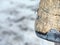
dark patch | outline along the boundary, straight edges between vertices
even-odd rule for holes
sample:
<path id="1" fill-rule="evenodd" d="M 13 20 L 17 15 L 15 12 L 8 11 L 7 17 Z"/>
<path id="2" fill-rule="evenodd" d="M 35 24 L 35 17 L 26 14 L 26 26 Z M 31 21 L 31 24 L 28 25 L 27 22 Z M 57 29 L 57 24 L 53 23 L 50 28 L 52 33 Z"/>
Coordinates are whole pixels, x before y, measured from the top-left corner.
<path id="1" fill-rule="evenodd" d="M 43 9 L 42 7 L 42 9 L 44 12 L 49 13 L 49 9 L 45 9 L 47 8 Z"/>
<path id="2" fill-rule="evenodd" d="M 47 35 L 47 33 L 44 33 L 36 31 L 36 33 L 43 35 Z"/>
<path id="3" fill-rule="evenodd" d="M 37 10 L 38 13 L 39 9 L 39 7 Z"/>
<path id="4" fill-rule="evenodd" d="M 39 19 L 39 16 L 36 18 Z"/>
<path id="5" fill-rule="evenodd" d="M 33 17 L 29 19 L 31 20 L 36 20 L 33 18 Z"/>
<path id="6" fill-rule="evenodd" d="M 1 39 L 0 39 L 1 42 L 3 40 Z"/>
<path id="7" fill-rule="evenodd" d="M 7 35 L 17 35 L 15 32 L 11 31 L 3 31 L 2 34 Z"/>
<path id="8" fill-rule="evenodd" d="M 13 24 L 9 24 L 10 27 L 14 25 Z"/>
<path id="9" fill-rule="evenodd" d="M 60 14 L 55 14 L 55 16 L 60 16 Z"/>
<path id="10" fill-rule="evenodd" d="M 14 14 L 15 15 L 19 13 L 17 10 L 12 9 L 11 11 L 10 9 L 8 13 L 12 15 Z"/>
<path id="11" fill-rule="evenodd" d="M 60 34 L 56 34 L 55 32 L 54 37 L 55 35 L 55 39 L 59 38 L 60 40 Z"/>
<path id="12" fill-rule="evenodd" d="M 11 0 L 10 4 L 14 4 Z"/>
<path id="13" fill-rule="evenodd" d="M 17 23 L 18 22 L 22 21 L 27 17 L 23 17 L 19 19 L 14 21 L 15 22 Z"/>
<path id="14" fill-rule="evenodd" d="M 20 25 L 18 27 L 23 30 L 26 31 L 28 30 L 28 27 Z"/>
<path id="15" fill-rule="evenodd" d="M 19 35 L 21 36 L 15 36 L 13 40 L 18 41 L 23 41 L 24 39 L 23 40 L 23 35 Z"/>
<path id="16" fill-rule="evenodd" d="M 25 45 L 29 45 L 26 41 Z"/>
<path id="17" fill-rule="evenodd" d="M 59 1 L 60 1 L 60 0 L 59 0 Z"/>
<path id="18" fill-rule="evenodd" d="M 30 42 L 25 42 L 25 44 L 23 45 L 34 45 Z"/>

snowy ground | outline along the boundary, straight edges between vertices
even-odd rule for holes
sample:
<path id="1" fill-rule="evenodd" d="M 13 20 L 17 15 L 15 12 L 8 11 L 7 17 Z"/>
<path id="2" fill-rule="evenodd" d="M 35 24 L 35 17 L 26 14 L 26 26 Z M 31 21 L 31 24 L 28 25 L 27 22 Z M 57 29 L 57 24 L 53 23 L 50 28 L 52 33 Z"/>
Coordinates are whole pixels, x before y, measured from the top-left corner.
<path id="1" fill-rule="evenodd" d="M 35 33 L 34 24 L 36 17 L 36 13 L 39 1 L 40 0 L 0 0 L 0 45 L 54 45 L 54 43 L 53 42 L 49 42 L 45 40 L 38 38 Z"/>

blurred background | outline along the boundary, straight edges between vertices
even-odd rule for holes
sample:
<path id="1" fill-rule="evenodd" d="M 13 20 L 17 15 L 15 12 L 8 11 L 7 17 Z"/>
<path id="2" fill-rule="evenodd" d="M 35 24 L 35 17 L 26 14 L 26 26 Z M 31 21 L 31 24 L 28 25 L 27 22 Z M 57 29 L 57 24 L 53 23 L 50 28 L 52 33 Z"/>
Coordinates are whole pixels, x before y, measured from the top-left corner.
<path id="1" fill-rule="evenodd" d="M 36 36 L 35 31 L 35 20 L 37 16 L 37 12 L 35 11 L 37 11 L 40 0 L 0 0 L 0 45 L 54 45 L 54 43 L 52 42 L 47 41 L 39 38 L 39 37 Z"/>

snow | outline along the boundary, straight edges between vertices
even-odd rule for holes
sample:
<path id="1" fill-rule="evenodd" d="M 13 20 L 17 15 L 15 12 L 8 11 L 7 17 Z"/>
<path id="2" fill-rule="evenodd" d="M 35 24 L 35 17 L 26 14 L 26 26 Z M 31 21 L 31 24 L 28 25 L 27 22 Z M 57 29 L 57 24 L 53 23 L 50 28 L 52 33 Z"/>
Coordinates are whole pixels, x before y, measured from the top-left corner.
<path id="1" fill-rule="evenodd" d="M 35 27 L 34 23 L 35 24 L 36 15 L 37 17 L 36 13 L 38 6 L 40 0 L 0 0 L 0 45 L 54 45 L 54 43 L 52 42 L 47 41 L 40 38 L 36 36 L 34 27 Z"/>

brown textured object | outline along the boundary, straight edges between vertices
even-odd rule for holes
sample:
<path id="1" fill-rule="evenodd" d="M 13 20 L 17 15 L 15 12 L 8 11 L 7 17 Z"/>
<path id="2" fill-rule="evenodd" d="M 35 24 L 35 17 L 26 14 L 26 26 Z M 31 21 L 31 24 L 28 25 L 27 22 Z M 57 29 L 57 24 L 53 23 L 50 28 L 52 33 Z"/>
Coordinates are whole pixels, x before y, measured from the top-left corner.
<path id="1" fill-rule="evenodd" d="M 56 42 L 60 42 L 60 0 L 41 0 L 39 4 L 39 7 L 37 12 L 37 16 L 38 16 L 35 22 L 35 29 L 37 36 L 46 40 Z"/>
<path id="2" fill-rule="evenodd" d="M 37 12 L 37 16 L 38 16 L 35 23 L 37 25 L 35 25 L 37 33 L 38 32 L 42 32 L 43 34 L 48 33 L 51 29 L 55 29 L 60 32 L 60 0 L 41 0 L 40 3 L 39 8 Z"/>

